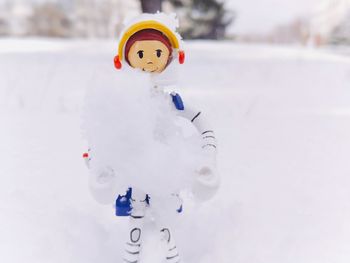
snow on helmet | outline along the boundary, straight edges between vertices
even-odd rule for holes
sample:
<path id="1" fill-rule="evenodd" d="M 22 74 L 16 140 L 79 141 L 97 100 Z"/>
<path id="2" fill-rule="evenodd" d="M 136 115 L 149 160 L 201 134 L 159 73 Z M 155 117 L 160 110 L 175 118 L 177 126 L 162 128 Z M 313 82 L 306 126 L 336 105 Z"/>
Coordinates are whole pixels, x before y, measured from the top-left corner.
<path id="1" fill-rule="evenodd" d="M 124 29 L 120 35 L 118 47 L 118 54 L 114 58 L 114 64 L 117 69 L 121 69 L 122 65 L 122 62 L 126 60 L 124 54 L 127 41 L 136 33 L 142 30 L 149 29 L 153 29 L 159 31 L 165 35 L 169 41 L 173 50 L 173 56 L 178 56 L 179 62 L 181 64 L 183 64 L 185 59 L 185 54 L 182 47 L 183 46 L 182 37 L 175 31 L 178 27 L 178 20 L 175 14 L 169 15 L 162 13 L 158 13 L 154 14 L 143 14 L 125 23 Z"/>

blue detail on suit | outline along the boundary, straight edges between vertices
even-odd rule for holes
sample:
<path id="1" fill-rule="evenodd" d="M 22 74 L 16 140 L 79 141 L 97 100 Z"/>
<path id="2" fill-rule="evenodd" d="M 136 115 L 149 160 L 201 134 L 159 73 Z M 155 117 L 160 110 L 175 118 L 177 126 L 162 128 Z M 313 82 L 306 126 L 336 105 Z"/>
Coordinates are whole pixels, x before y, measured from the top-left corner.
<path id="1" fill-rule="evenodd" d="M 116 201 L 116 216 L 129 216 L 131 212 L 132 209 L 131 204 L 132 188 L 129 188 L 126 193 L 125 195 L 118 195 L 118 197 Z"/>
<path id="2" fill-rule="evenodd" d="M 118 195 L 117 199 L 116 200 L 116 207 L 115 205 L 116 211 L 116 216 L 130 216 L 132 209 L 131 203 L 132 195 L 132 188 L 128 188 L 128 189 L 125 195 Z M 146 197 L 145 202 L 146 200 L 147 205 L 150 205 L 150 197 L 147 193 Z M 183 210 L 183 206 L 181 205 L 177 210 L 178 213 L 181 213 Z"/>
<path id="3" fill-rule="evenodd" d="M 172 98 L 172 100 L 177 110 L 184 110 L 184 106 L 181 96 L 177 93 L 173 94 L 171 94 Z"/>

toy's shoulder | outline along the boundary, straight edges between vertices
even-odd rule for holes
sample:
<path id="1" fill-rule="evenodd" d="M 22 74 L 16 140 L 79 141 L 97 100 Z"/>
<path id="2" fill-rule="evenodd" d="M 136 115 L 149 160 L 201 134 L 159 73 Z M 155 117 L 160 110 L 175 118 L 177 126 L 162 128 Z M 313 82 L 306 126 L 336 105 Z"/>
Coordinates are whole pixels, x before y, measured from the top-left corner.
<path id="1" fill-rule="evenodd" d="M 171 92 L 170 95 L 172 97 L 172 101 L 174 105 L 177 110 L 184 110 L 184 105 L 183 101 L 181 97 L 178 93 L 174 92 Z"/>

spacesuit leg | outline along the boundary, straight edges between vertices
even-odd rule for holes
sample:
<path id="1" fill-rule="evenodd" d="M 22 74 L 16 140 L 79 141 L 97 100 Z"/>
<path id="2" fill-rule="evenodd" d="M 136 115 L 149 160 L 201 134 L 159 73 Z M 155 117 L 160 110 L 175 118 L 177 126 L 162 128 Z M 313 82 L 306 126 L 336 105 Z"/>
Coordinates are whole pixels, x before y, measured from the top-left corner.
<path id="1" fill-rule="evenodd" d="M 130 215 L 130 219 L 129 226 L 130 224 L 128 235 L 128 239 L 126 243 L 125 252 L 123 259 L 125 263 L 139 263 L 140 255 L 142 247 L 143 230 L 145 211 L 147 207 L 146 196 L 145 194 L 141 192 L 133 191 L 132 196 L 131 203 L 132 207 L 132 211 Z"/>
<path id="2" fill-rule="evenodd" d="M 167 245 L 166 246 L 167 251 L 166 252 L 166 262 L 169 263 L 177 263 L 181 262 L 181 261 L 177 247 L 173 236 L 169 228 L 162 228 L 161 231 L 162 239 L 165 240 L 165 241 Z"/>
<path id="3" fill-rule="evenodd" d="M 123 260 L 127 263 L 138 263 L 139 261 L 140 254 L 141 250 L 142 233 L 143 225 L 143 218 L 134 218 L 130 217 L 130 221 L 129 236 L 127 241 L 125 245 L 125 250 Z"/>

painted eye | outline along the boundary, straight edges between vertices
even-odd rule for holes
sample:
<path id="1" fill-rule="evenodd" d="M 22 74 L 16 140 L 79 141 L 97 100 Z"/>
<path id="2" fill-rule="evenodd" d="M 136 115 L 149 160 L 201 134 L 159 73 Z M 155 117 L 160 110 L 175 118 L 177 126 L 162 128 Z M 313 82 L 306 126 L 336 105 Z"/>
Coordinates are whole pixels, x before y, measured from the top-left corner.
<path id="1" fill-rule="evenodd" d="M 156 53 L 157 57 L 159 58 L 161 56 L 162 50 L 158 49 L 157 48 Z"/>
<path id="2" fill-rule="evenodd" d="M 138 55 L 141 60 L 143 57 L 143 52 L 145 51 L 141 50 L 137 52 Z"/>

